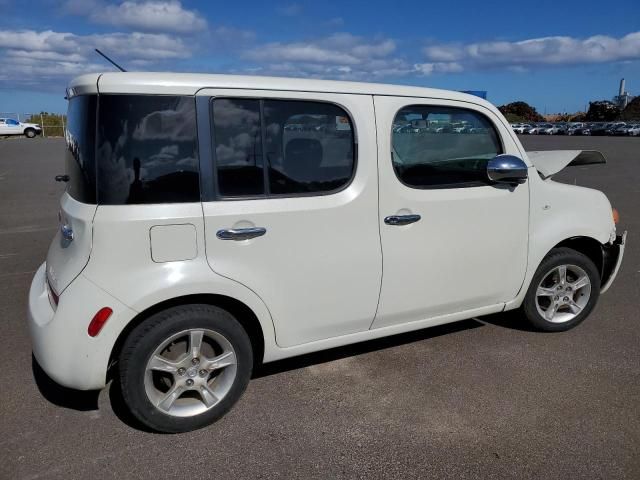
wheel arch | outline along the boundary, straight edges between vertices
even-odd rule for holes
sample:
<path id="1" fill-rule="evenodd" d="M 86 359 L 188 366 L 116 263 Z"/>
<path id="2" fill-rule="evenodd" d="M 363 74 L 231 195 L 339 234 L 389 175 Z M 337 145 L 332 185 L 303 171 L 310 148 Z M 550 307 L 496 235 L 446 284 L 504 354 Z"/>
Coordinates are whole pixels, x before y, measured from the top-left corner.
<path id="1" fill-rule="evenodd" d="M 235 317 L 246 331 L 250 339 L 254 355 L 254 367 L 260 364 L 263 360 L 265 347 L 265 339 L 263 329 L 257 316 L 251 308 L 241 301 L 226 295 L 204 293 L 206 294 L 193 294 L 176 297 L 162 301 L 145 309 L 130 320 L 120 333 L 112 348 L 107 369 L 107 380 L 113 377 L 113 373 L 117 364 L 117 360 L 123 345 L 126 339 L 132 330 L 148 318 L 156 313 L 169 308 L 182 305 L 201 304 L 212 305 L 224 309 Z"/>
<path id="2" fill-rule="evenodd" d="M 532 280 L 541 263 L 549 254 L 553 249 L 563 247 L 572 249 L 585 255 L 595 263 L 603 283 L 606 277 L 607 271 L 606 261 L 603 243 L 592 236 L 586 234 L 567 237 L 561 240 L 555 239 L 551 246 L 547 246 L 546 250 L 542 249 L 538 251 L 534 258 L 528 260 L 531 262 L 520 290 L 515 298 L 505 303 L 505 310 L 509 310 L 520 307 L 529 288 Z"/>
<path id="3" fill-rule="evenodd" d="M 597 240 L 591 237 L 585 236 L 575 236 L 564 240 L 557 244 L 546 254 L 544 258 L 549 254 L 552 249 L 563 247 L 570 248 L 583 254 L 593 261 L 597 268 L 601 277 L 603 277 L 604 269 L 604 262 L 603 245 Z"/>

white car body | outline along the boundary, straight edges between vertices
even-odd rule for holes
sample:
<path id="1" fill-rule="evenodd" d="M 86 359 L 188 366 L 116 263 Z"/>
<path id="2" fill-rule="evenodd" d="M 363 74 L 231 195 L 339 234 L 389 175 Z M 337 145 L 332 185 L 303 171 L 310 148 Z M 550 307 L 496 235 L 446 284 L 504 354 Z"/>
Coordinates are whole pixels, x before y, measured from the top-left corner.
<path id="1" fill-rule="evenodd" d="M 531 125 L 527 124 L 512 124 L 512 129 L 515 133 L 519 134 L 523 134 L 528 132 L 528 130 L 532 128 Z"/>
<path id="2" fill-rule="evenodd" d="M 357 167 L 347 187 L 332 194 L 228 201 L 206 200 L 188 203 L 113 205 L 81 203 L 65 192 L 61 201 L 60 227 L 49 249 L 47 259 L 34 276 L 29 297 L 29 323 L 35 357 L 46 372 L 60 384 L 81 390 L 104 388 L 114 353 L 132 322 L 149 311 L 165 305 L 189 301 L 190 295 L 213 302 L 224 299 L 254 318 L 265 362 L 516 308 L 520 306 L 537 267 L 553 246 L 578 238 L 607 249 L 617 241 L 611 206 L 603 192 L 555 182 L 549 177 L 569 164 L 577 153 L 529 156 L 501 113 L 490 102 L 464 93 L 415 87 L 299 79 L 213 75 L 140 73 L 108 73 L 81 76 L 70 83 L 70 95 L 124 94 L 194 96 L 198 115 L 198 142 L 201 161 L 212 148 L 207 123 L 208 102 L 217 97 L 305 100 L 339 105 L 352 117 L 357 139 Z M 439 106 L 476 112 L 492 123 L 506 154 L 519 157 L 527 165 L 528 179 L 513 189 L 484 185 L 468 188 L 414 189 L 400 182 L 391 164 L 391 136 L 395 113 L 408 105 Z M 265 227 L 266 235 L 237 242 L 220 240 L 215 232 L 240 227 Z M 87 335 L 88 322 L 106 305 L 114 311 L 97 337 Z M 422 221 L 401 227 L 385 224 L 386 216 L 420 214 Z M 603 282 L 603 291 L 613 282 L 624 246 L 620 240 L 615 269 Z M 201 162 L 201 176 L 209 168 Z M 430 137 L 444 140 L 448 134 Z"/>
<path id="3" fill-rule="evenodd" d="M 530 128 L 529 127 L 528 133 L 531 134 L 547 134 L 549 129 L 553 128 L 552 126 L 547 124 L 542 124 L 544 125 L 535 125 Z"/>
<path id="4" fill-rule="evenodd" d="M 640 134 L 640 124 L 626 124 L 623 128 L 624 133 L 629 136 L 639 136 Z"/>
<path id="5" fill-rule="evenodd" d="M 640 124 L 634 124 L 627 129 L 627 134 L 631 136 L 639 136 L 640 134 Z"/>
<path id="6" fill-rule="evenodd" d="M 34 132 L 34 136 L 41 133 L 42 129 L 38 124 L 20 122 L 17 120 L 10 118 L 0 118 L 0 135 L 28 135 L 30 130 Z"/>
<path id="7" fill-rule="evenodd" d="M 559 133 L 560 129 L 560 128 L 556 126 L 552 126 L 547 128 L 546 128 L 541 132 L 539 133 L 543 133 L 549 135 L 555 135 Z"/>

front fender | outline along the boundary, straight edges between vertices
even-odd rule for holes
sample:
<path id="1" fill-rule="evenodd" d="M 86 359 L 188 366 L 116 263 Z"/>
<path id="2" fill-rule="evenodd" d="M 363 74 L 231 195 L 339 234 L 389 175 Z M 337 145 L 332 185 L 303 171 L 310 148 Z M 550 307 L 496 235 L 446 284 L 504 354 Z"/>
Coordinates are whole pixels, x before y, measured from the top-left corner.
<path id="1" fill-rule="evenodd" d="M 592 189 L 559 183 L 534 176 L 531 180 L 530 196 L 529 248 L 526 274 L 521 288 L 515 299 L 507 303 L 506 309 L 516 308 L 521 305 L 535 272 L 546 255 L 556 246 L 566 240 L 577 237 L 588 238 L 597 241 L 601 246 L 609 243 L 614 237 L 615 229 L 609 200 L 603 193 Z"/>

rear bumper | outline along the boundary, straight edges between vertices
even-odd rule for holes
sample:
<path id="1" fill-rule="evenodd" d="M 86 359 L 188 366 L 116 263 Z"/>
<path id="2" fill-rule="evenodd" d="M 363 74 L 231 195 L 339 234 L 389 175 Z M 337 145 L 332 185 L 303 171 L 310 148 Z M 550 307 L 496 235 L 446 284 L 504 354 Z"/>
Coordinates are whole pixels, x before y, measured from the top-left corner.
<path id="1" fill-rule="evenodd" d="M 35 275 L 29 292 L 28 322 L 32 344 L 33 353 L 40 366 L 54 381 L 66 387 L 81 390 L 91 390 L 103 388 L 106 383 L 106 375 L 112 349 L 120 332 L 115 327 L 121 324 L 122 319 L 113 317 L 133 317 L 135 313 L 81 275 L 74 280 L 61 295 L 56 310 L 51 306 L 46 288 L 46 264 L 42 264 Z M 106 305 L 113 309 L 113 313 L 97 337 L 90 337 L 87 332 L 88 324 L 98 310 Z"/>
<path id="2" fill-rule="evenodd" d="M 626 230 L 622 235 L 618 235 L 613 243 L 603 247 L 604 261 L 603 276 L 601 289 L 601 293 L 607 292 L 617 275 L 621 265 L 625 248 L 627 234 Z"/>

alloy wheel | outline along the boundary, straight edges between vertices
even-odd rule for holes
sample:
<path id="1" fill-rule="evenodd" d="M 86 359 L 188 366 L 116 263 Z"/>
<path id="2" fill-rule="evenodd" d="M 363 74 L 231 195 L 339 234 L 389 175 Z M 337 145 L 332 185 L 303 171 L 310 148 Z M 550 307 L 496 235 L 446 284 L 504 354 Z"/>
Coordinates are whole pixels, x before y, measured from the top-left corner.
<path id="1" fill-rule="evenodd" d="M 237 369 L 237 360 L 235 351 L 229 340 L 219 333 L 209 329 L 190 329 L 175 334 L 163 341 L 149 357 L 145 370 L 144 384 L 147 397 L 154 406 L 167 415 L 182 417 L 190 417 L 204 413 L 220 403 L 230 390 L 235 380 Z"/>
<path id="2" fill-rule="evenodd" d="M 591 282 L 585 270 L 576 265 L 561 265 L 555 267 L 544 275 L 536 290 L 536 307 L 539 314 L 547 321 L 553 323 L 567 323 L 577 317 L 588 304 L 591 294 Z"/>

